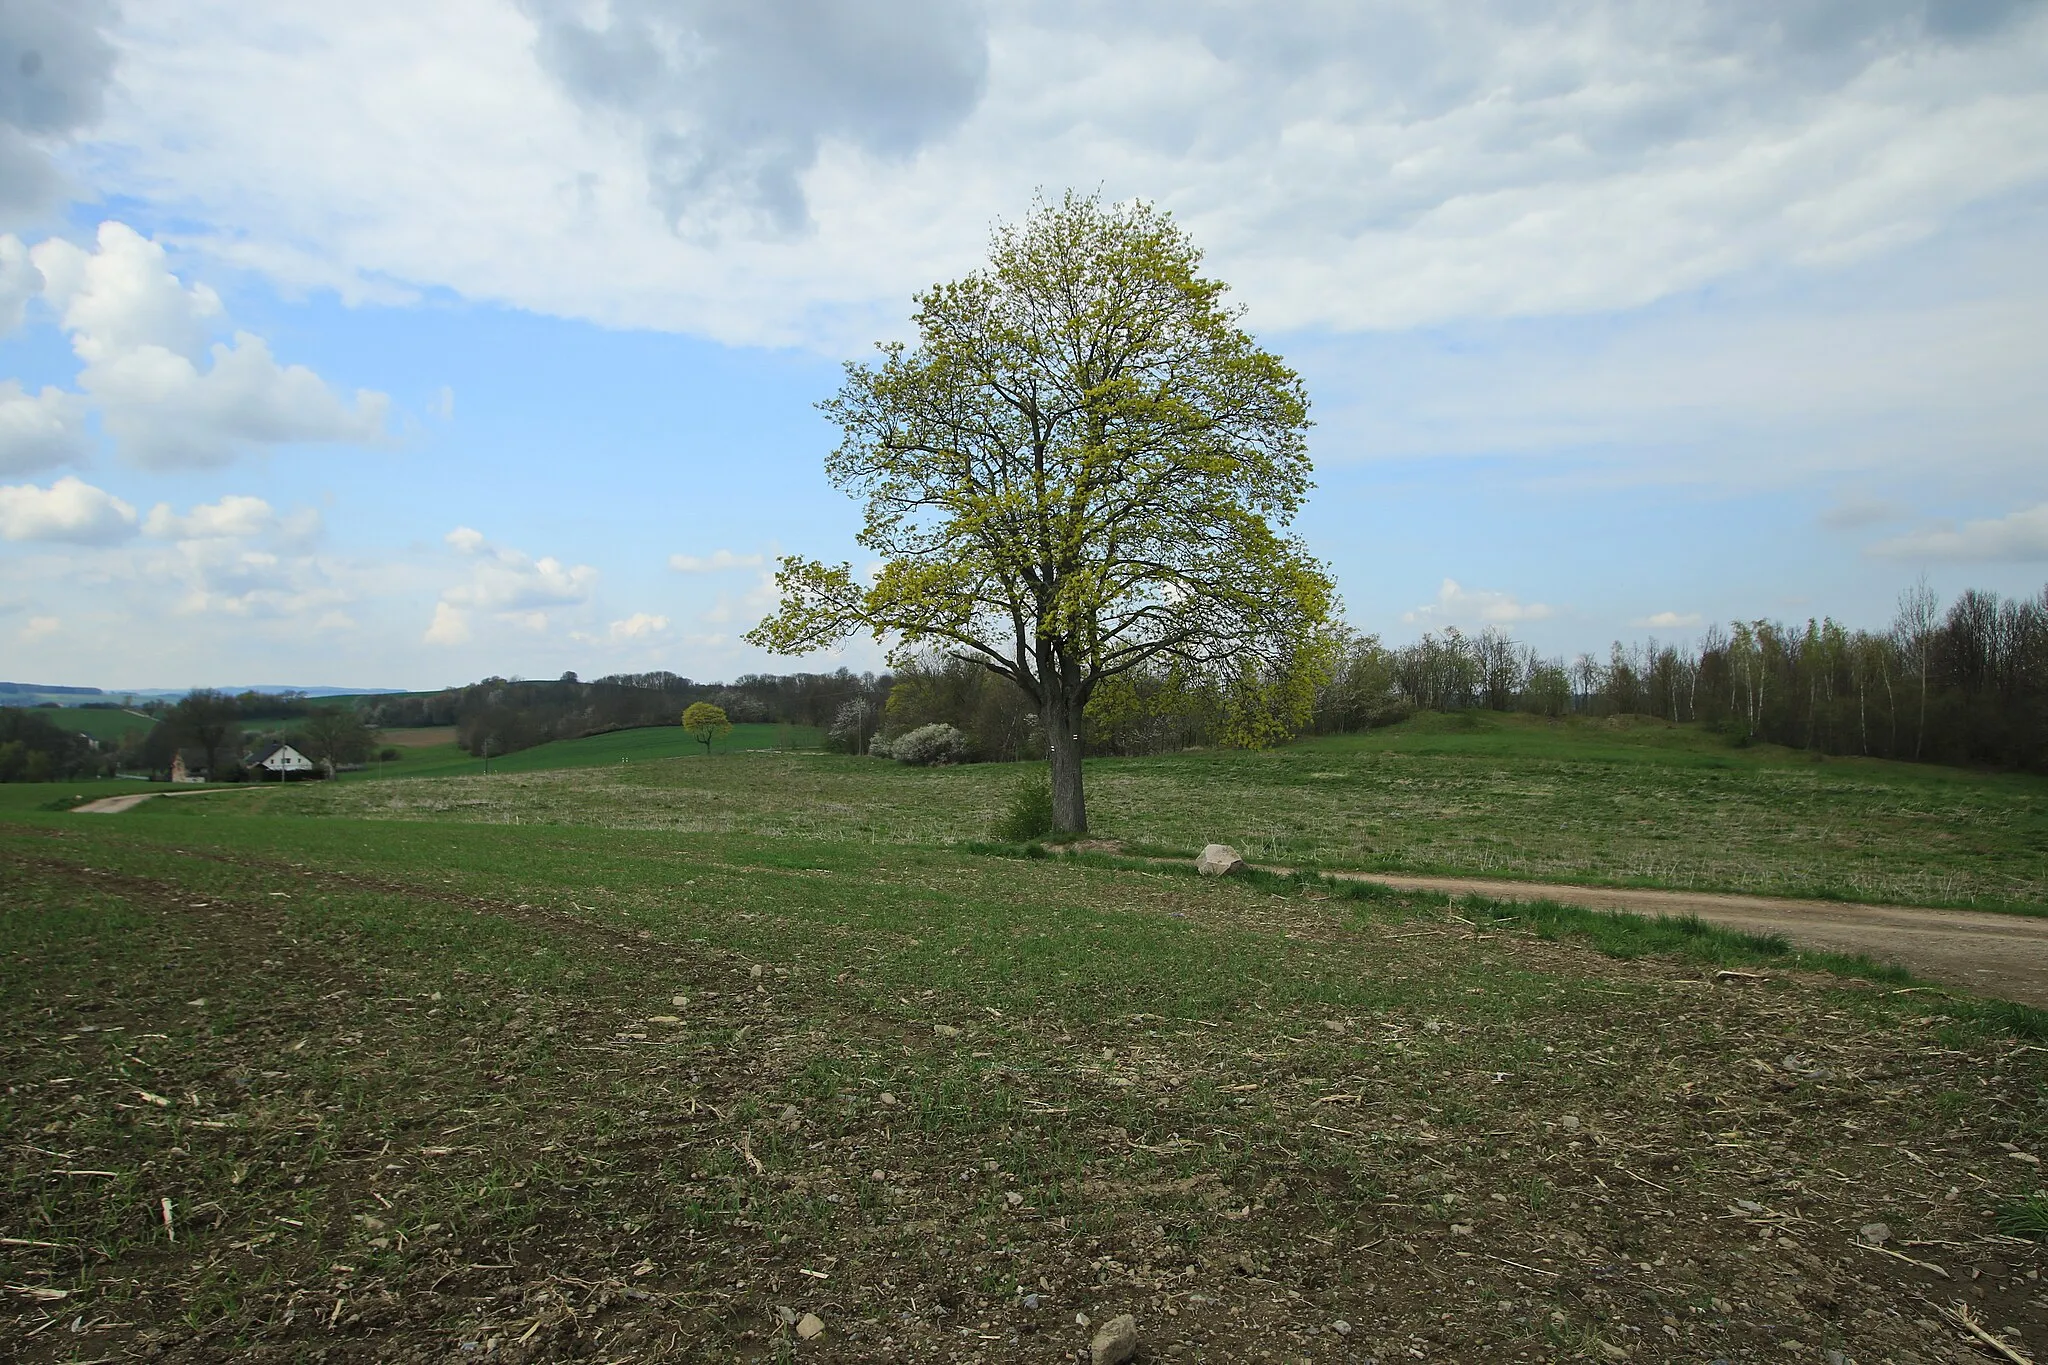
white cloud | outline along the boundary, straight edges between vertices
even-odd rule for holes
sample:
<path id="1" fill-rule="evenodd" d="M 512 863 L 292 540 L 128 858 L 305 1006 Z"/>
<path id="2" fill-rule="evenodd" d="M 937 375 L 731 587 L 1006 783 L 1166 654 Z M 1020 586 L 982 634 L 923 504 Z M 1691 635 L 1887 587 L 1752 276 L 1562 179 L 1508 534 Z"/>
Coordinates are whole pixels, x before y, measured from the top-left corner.
<path id="1" fill-rule="evenodd" d="M 16 380 L 0 380 L 0 474 L 23 474 L 78 461 L 87 454 L 86 404 L 79 396 L 46 386 L 37 394 L 28 394 Z"/>
<path id="2" fill-rule="evenodd" d="M 1697 612 L 1679 612 L 1667 610 L 1654 613 L 1630 623 L 1635 626 L 1662 629 L 1673 629 L 1699 627 L 1703 622 L 1703 616 Z"/>
<path id="3" fill-rule="evenodd" d="M 238 330 L 230 343 L 207 342 L 223 311 L 218 296 L 206 285 L 185 286 L 170 272 L 163 247 L 119 222 L 102 223 L 92 251 L 58 238 L 39 243 L 30 254 L 81 362 L 80 386 L 98 406 L 123 455 L 144 467 L 171 469 L 223 465 L 249 449 L 290 443 L 375 442 L 383 437 L 388 398 L 362 390 L 347 404 L 308 368 L 278 363 L 263 338 Z"/>
<path id="4" fill-rule="evenodd" d="M 760 553 L 740 554 L 721 547 L 705 557 L 678 553 L 671 555 L 668 562 L 672 570 L 684 573 L 700 573 L 739 569 L 760 568 L 766 561 Z"/>
<path id="5" fill-rule="evenodd" d="M 281 552 L 228 537 L 178 541 L 152 562 L 148 570 L 183 589 L 173 608 L 182 615 L 207 614 L 249 619 L 285 619 L 307 623 L 347 605 L 355 595 L 343 572 L 318 556 Z"/>
<path id="6" fill-rule="evenodd" d="M 433 618 L 422 638 L 425 643 L 437 645 L 457 645 L 469 642 L 472 635 L 466 614 L 445 601 L 436 604 Z"/>
<path id="7" fill-rule="evenodd" d="M 25 644 L 35 643 L 56 634 L 61 627 L 60 619 L 53 616 L 32 616 L 17 633 L 19 640 Z"/>
<path id="8" fill-rule="evenodd" d="M 168 504 L 158 504 L 148 515 L 143 527 L 148 534 L 169 539 L 188 540 L 255 536 L 276 528 L 280 519 L 266 500 L 246 495 L 227 495 L 215 503 L 195 506 L 184 516 L 176 516 Z"/>
<path id="9" fill-rule="evenodd" d="M 645 640 L 666 632 L 669 626 L 669 620 L 666 616 L 643 613 L 636 613 L 624 619 L 612 621 L 608 628 L 609 637 L 614 641 Z"/>
<path id="10" fill-rule="evenodd" d="M 27 302 L 38 295 L 43 287 L 43 277 L 30 258 L 27 248 L 19 238 L 11 234 L 0 234 L 0 337 L 5 335 L 21 324 Z"/>
<path id="11" fill-rule="evenodd" d="M 228 253 L 268 249 L 280 271 L 448 286 L 468 296 L 611 323 L 693 330 L 725 340 L 849 348 L 900 322 L 908 292 L 979 258 L 991 218 L 1017 215 L 1035 186 L 1100 185 L 1113 197 L 1148 195 L 1173 208 L 1252 303 L 1259 326 L 1369 328 L 1631 307 L 1757 268 L 1807 270 L 1885 252 L 2048 175 L 2048 16 L 2039 6 L 1995 3 L 1964 10 L 1917 0 L 1803 8 L 1790 17 L 1762 5 L 1431 6 L 1422 0 L 1286 8 L 1201 2 L 1078 8 L 1062 0 L 954 10 L 948 23 L 789 17 L 788 6 L 459 0 L 429 7 L 393 0 L 281 16 L 226 0 L 129 9 L 119 30 L 123 77 L 103 138 L 133 154 L 105 159 L 110 190 L 145 193 L 169 183 Z"/>
<path id="12" fill-rule="evenodd" d="M 46 489 L 30 485 L 0 486 L 0 539 L 16 541 L 62 541 L 83 544 L 109 544 L 134 536 L 137 525 L 137 511 L 124 501 L 68 475 Z"/>
<path id="13" fill-rule="evenodd" d="M 2033 562 L 2048 560 L 2048 502 L 1998 518 L 1968 521 L 1963 526 L 1943 525 L 1912 532 L 1877 543 L 1868 550 L 1872 555 L 1894 559 L 1926 561 Z"/>
<path id="14" fill-rule="evenodd" d="M 599 575 L 590 565 L 568 565 L 553 557 L 535 558 L 520 550 L 494 544 L 473 528 L 459 527 L 446 536 L 446 542 L 471 562 L 468 579 L 444 589 L 440 606 L 428 633 L 431 642 L 448 643 L 468 636 L 467 612 L 480 611 L 532 631 L 544 631 L 549 623 L 546 608 L 578 605 L 588 601 Z"/>
<path id="15" fill-rule="evenodd" d="M 1410 624 L 1475 622 L 1490 625 L 1502 625 L 1550 619 L 1555 613 L 1554 608 L 1542 603 L 1522 603 L 1512 595 L 1503 592 L 1465 588 L 1454 579 L 1444 578 L 1436 601 L 1405 612 L 1401 619 Z"/>

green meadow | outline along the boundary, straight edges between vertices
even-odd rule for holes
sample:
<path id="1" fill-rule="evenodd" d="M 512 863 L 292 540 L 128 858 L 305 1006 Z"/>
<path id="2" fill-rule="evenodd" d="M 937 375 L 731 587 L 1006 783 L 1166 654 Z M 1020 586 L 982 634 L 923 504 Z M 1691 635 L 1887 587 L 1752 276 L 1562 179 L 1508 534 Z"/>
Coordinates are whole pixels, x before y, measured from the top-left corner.
<path id="1" fill-rule="evenodd" d="M 614 731 L 571 740 L 557 741 L 489 759 L 491 773 L 516 774 L 578 768 L 621 766 L 682 757 L 699 757 L 749 751 L 810 750 L 821 744 L 822 734 L 816 727 L 753 723 L 733 725 L 731 732 L 715 739 L 708 749 L 677 726 L 646 727 Z M 345 774 L 345 780 L 358 781 L 367 778 L 484 775 L 486 763 L 452 743 L 401 749 L 402 758 L 386 763 L 372 761 L 364 773 Z"/>
<path id="2" fill-rule="evenodd" d="M 1310 739 L 1266 752 L 1206 751 L 1146 758 L 1090 760 L 1088 775 L 1092 832 L 1137 850 L 1190 856 L 1207 842 L 1229 842 L 1252 860 L 1287 865 L 1666 887 L 2036 912 L 2048 906 L 2048 779 L 1873 760 L 1825 759 L 1773 746 L 1734 747 L 1707 731 L 1639 719 L 1572 723 L 1472 714 L 1429 717 L 1362 735 Z M 940 843 L 984 839 L 1026 764 L 917 770 L 882 761 L 784 748 L 773 727 L 741 727 L 720 746 L 737 751 L 735 763 L 680 765 L 645 761 L 694 749 L 678 729 L 633 730 L 544 746 L 492 762 L 493 776 L 451 747 L 411 751 L 388 775 L 474 776 L 473 781 L 408 793 L 356 781 L 301 800 L 310 808 L 355 816 L 573 823 L 710 831 L 758 829 L 871 842 Z"/>

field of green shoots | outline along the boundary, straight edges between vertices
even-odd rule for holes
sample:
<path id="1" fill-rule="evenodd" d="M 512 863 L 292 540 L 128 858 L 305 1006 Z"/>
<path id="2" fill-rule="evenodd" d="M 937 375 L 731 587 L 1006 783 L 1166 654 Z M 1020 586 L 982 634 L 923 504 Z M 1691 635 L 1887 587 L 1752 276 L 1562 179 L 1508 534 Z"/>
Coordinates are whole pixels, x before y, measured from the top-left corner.
<path id="1" fill-rule="evenodd" d="M 2048 1230 L 2048 1022 L 2037 1012 L 1949 995 L 1876 964 L 1816 958 L 1698 925 L 1384 892 L 1297 875 L 1200 880 L 1184 865 L 988 844 L 987 828 L 1025 768 L 918 769 L 809 751 L 748 750 L 546 769 L 520 772 L 271 786 L 149 802 L 117 816 L 68 813 L 69 786 L 0 789 L 0 1337 L 22 1361 L 1071 1360 L 1110 1315 L 1136 1315 L 1145 1360 L 1952 1359 L 1971 1349 L 1943 1308 L 1956 1299 L 2019 1350 L 2048 1347 L 2036 1236 Z M 1302 861 L 1453 854 L 1497 830 L 1505 856 L 1538 857 L 1547 820 L 1581 870 L 1660 831 L 1715 876 L 1786 881 L 1773 848 L 1832 847 L 1833 867 L 1911 879 L 1946 867 L 1945 832 L 2038 877 L 2038 789 L 2011 778 L 1821 763 L 1640 728 L 1556 733 L 1505 721 L 1488 730 L 1423 726 L 1256 755 L 1207 753 L 1090 764 L 1100 832 L 1156 849 L 1226 838 Z M 1678 793 L 1717 795 L 1711 825 L 1685 825 Z"/>

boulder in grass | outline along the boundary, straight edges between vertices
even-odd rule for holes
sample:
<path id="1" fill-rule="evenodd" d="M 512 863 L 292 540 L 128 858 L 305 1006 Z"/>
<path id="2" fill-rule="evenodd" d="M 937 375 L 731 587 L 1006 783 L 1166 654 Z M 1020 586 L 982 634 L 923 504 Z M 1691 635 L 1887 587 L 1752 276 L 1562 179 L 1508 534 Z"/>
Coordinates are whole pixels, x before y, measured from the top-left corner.
<path id="1" fill-rule="evenodd" d="M 1124 1313 L 1107 1322 L 1094 1336 L 1089 1352 L 1091 1365 L 1121 1365 L 1135 1357 L 1138 1347 L 1138 1335 L 1134 1316 Z"/>
<path id="2" fill-rule="evenodd" d="M 1197 860 L 1197 871 L 1204 876 L 1224 876 L 1244 870 L 1247 864 L 1232 847 L 1219 844 L 1210 844 L 1204 848 Z"/>

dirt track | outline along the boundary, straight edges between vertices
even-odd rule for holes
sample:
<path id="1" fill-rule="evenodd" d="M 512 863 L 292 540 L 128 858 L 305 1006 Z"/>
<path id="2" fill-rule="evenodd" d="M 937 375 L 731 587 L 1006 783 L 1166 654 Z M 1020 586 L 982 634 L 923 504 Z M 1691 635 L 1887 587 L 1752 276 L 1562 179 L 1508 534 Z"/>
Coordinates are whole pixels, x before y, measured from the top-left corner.
<path id="1" fill-rule="evenodd" d="M 1979 912 L 1700 892 L 1580 886 L 1454 877 L 1345 873 L 1339 875 L 1398 888 L 1521 900 L 1545 899 L 1591 908 L 1670 916 L 1695 915 L 1704 921 L 1739 931 L 1781 934 L 1799 947 L 1864 955 L 1901 964 L 1919 976 L 1986 995 L 2048 1008 L 2048 918 Z"/>
<path id="2" fill-rule="evenodd" d="M 230 791 L 258 789 L 252 785 L 245 788 L 210 788 L 186 791 L 151 791 L 98 799 L 72 808 L 72 814 L 119 814 L 155 797 L 189 797 L 220 794 L 224 790 Z"/>

